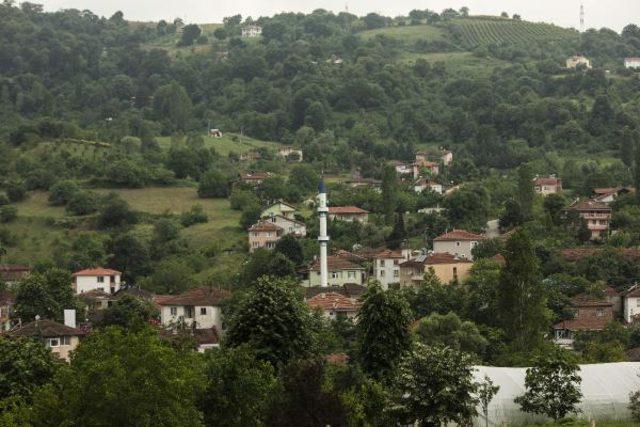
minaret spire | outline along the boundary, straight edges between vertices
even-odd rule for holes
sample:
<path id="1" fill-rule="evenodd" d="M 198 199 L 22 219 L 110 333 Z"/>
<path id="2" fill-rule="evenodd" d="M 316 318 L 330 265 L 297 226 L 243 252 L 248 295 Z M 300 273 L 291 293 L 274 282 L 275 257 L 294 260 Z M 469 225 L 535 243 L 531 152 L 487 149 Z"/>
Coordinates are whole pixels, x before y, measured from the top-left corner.
<path id="1" fill-rule="evenodd" d="M 329 238 L 327 234 L 327 217 L 328 213 L 326 189 L 323 178 L 321 178 L 318 190 L 318 210 L 317 208 L 319 219 L 319 234 L 318 239 L 320 247 L 320 269 L 321 281 L 320 286 L 324 287 L 328 287 L 328 270 L 327 253 Z"/>

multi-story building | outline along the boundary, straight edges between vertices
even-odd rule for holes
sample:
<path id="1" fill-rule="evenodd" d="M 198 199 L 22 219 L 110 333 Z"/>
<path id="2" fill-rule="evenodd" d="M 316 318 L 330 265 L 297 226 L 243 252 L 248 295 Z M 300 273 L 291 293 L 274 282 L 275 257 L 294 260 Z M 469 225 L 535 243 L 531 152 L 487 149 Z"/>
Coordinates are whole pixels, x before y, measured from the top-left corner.
<path id="1" fill-rule="evenodd" d="M 110 294 L 115 294 L 120 288 L 122 284 L 121 279 L 121 272 L 112 269 L 98 268 L 92 268 L 79 271 L 72 274 L 73 282 L 73 289 L 76 294 L 80 294 L 91 291 L 101 291 Z"/>
<path id="2" fill-rule="evenodd" d="M 333 207 L 329 207 L 329 219 L 333 221 L 336 220 L 349 222 L 353 222 L 368 223 L 368 216 L 369 212 L 363 209 L 353 206 L 335 206 Z"/>
<path id="3" fill-rule="evenodd" d="M 161 321 L 162 325 L 169 327 L 176 326 L 180 323 L 196 329 L 210 329 L 214 327 L 220 333 L 223 329 L 221 302 L 230 296 L 229 292 L 209 287 L 200 287 L 188 291 L 179 295 L 159 295 L 155 297 L 155 302 L 160 308 Z"/>
<path id="4" fill-rule="evenodd" d="M 433 253 L 447 253 L 462 258 L 473 260 L 472 249 L 480 242 L 486 239 L 486 237 L 463 230 L 454 229 L 439 236 L 433 240 Z"/>
<path id="5" fill-rule="evenodd" d="M 361 303 L 354 298 L 350 298 L 337 292 L 328 291 L 319 293 L 312 297 L 306 300 L 306 302 L 311 309 L 317 309 L 321 311 L 324 317 L 330 320 L 335 320 L 339 318 L 355 319 Z"/>
<path id="6" fill-rule="evenodd" d="M 607 203 L 594 200 L 584 200 L 573 204 L 569 209 L 578 213 L 580 217 L 585 220 L 588 228 L 591 232 L 591 239 L 595 240 L 603 238 L 608 233 L 612 210 Z"/>
<path id="7" fill-rule="evenodd" d="M 350 284 L 363 285 L 365 282 L 365 268 L 346 259 L 336 256 L 327 256 L 328 276 L 328 286 L 343 286 Z M 308 279 L 305 285 L 311 287 L 317 286 L 321 286 L 320 260 L 316 260 L 311 266 L 308 271 Z"/>
<path id="8" fill-rule="evenodd" d="M 536 193 L 541 195 L 546 196 L 550 194 L 556 194 L 562 192 L 562 181 L 558 178 L 554 176 L 548 177 L 539 177 L 534 179 L 534 189 Z"/>
<path id="9" fill-rule="evenodd" d="M 396 283 L 400 283 L 400 264 L 403 262 L 408 260 L 410 256 L 410 251 L 397 251 L 385 250 L 376 254 L 374 258 L 374 278 L 382 285 L 383 289 L 388 289 L 389 285 Z"/>
<path id="10" fill-rule="evenodd" d="M 640 69 L 640 57 L 628 57 L 630 58 L 625 58 L 624 63 L 625 68 L 630 69 Z"/>
<path id="11" fill-rule="evenodd" d="M 603 330 L 610 322 L 614 321 L 613 310 L 613 303 L 606 298 L 601 298 L 585 294 L 580 294 L 572 299 L 570 304 L 574 314 L 573 318 L 559 322 L 553 326 L 554 332 L 554 341 L 559 345 L 569 348 L 573 347 L 575 335 L 580 332 L 598 332 Z"/>
<path id="12" fill-rule="evenodd" d="M 426 273 L 431 269 L 442 284 L 446 284 L 454 281 L 461 282 L 467 279 L 473 264 L 471 260 L 446 253 L 432 253 L 427 255 L 420 255 L 413 259 L 404 262 L 399 265 L 400 269 L 400 285 L 403 287 L 414 287 L 419 285 L 423 280 Z"/>
<path id="13" fill-rule="evenodd" d="M 268 220 L 263 220 L 253 225 L 248 229 L 249 251 L 252 252 L 259 248 L 274 249 L 277 242 L 285 233 L 283 229 L 274 223 Z"/>

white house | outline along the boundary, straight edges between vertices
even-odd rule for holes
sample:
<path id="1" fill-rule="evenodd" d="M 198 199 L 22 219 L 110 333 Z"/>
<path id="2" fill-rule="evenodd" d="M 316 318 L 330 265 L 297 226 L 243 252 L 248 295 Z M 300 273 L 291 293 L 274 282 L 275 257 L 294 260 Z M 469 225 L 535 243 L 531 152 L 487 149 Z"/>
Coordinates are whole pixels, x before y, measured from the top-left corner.
<path id="1" fill-rule="evenodd" d="M 369 212 L 363 209 L 353 206 L 334 206 L 329 208 L 329 219 L 333 221 L 340 220 L 338 221 L 353 222 L 359 222 L 364 224 L 368 222 L 368 216 Z"/>
<path id="2" fill-rule="evenodd" d="M 306 225 L 302 222 L 289 218 L 279 215 L 274 215 L 264 220 L 270 222 L 283 230 L 283 235 L 293 234 L 297 237 L 306 237 Z"/>
<path id="3" fill-rule="evenodd" d="M 327 258 L 328 270 L 328 282 L 329 286 L 343 286 L 351 284 L 363 285 L 365 281 L 365 269 L 359 265 L 348 260 L 337 256 L 330 256 Z M 308 287 L 312 287 L 321 286 L 320 261 L 316 260 L 309 268 L 308 273 L 308 279 L 305 284 Z"/>
<path id="4" fill-rule="evenodd" d="M 320 293 L 306 300 L 308 306 L 312 309 L 320 310 L 325 318 L 329 320 L 335 320 L 339 318 L 345 318 L 354 320 L 361 305 L 355 298 L 350 298 L 337 292 L 328 291 Z"/>
<path id="5" fill-rule="evenodd" d="M 209 329 L 215 327 L 218 331 L 222 331 L 223 327 L 222 319 L 221 302 L 225 299 L 230 296 L 229 292 L 208 287 L 203 287 L 190 290 L 182 294 L 173 296 L 169 295 L 158 295 L 155 299 L 156 304 L 160 307 L 161 323 L 165 326 L 174 326 L 181 322 L 190 327 L 195 323 L 195 329 Z"/>
<path id="6" fill-rule="evenodd" d="M 383 289 L 388 289 L 389 285 L 396 283 L 400 283 L 400 264 L 405 261 L 409 260 L 410 256 L 410 251 L 397 251 L 385 250 L 376 254 L 374 258 L 374 277 L 382 285 Z"/>
<path id="7" fill-rule="evenodd" d="M 633 323 L 637 321 L 640 314 L 640 284 L 635 284 L 626 291 L 622 293 L 623 316 L 626 323 Z"/>
<path id="8" fill-rule="evenodd" d="M 537 194 L 544 196 L 551 194 L 556 194 L 562 192 L 562 181 L 558 178 L 554 176 L 547 177 L 537 177 L 533 180 L 534 190 Z"/>
<path id="9" fill-rule="evenodd" d="M 92 268 L 83 270 L 73 273 L 73 289 L 76 294 L 80 294 L 91 291 L 98 290 L 110 294 L 114 294 L 121 288 L 121 272 L 115 270 L 102 268 Z"/>
<path id="10" fill-rule="evenodd" d="M 575 69 L 579 66 L 583 66 L 587 68 L 587 69 L 591 69 L 592 68 L 591 61 L 587 58 L 583 56 L 577 55 L 571 57 L 566 60 L 566 68 L 569 69 Z"/>
<path id="11" fill-rule="evenodd" d="M 294 219 L 296 211 L 296 209 L 293 205 L 280 201 L 265 209 L 261 214 L 261 218 L 267 218 L 278 215 L 282 216 L 289 219 Z"/>
<path id="12" fill-rule="evenodd" d="M 296 149 L 287 147 L 287 148 L 280 149 L 277 154 L 278 156 L 287 160 L 295 161 L 298 162 L 302 162 L 303 160 L 303 151 L 299 149 Z"/>
<path id="13" fill-rule="evenodd" d="M 443 185 L 424 178 L 417 181 L 414 185 L 414 191 L 417 193 L 421 193 L 426 190 L 436 192 L 434 193 L 442 194 L 444 191 Z"/>
<path id="14" fill-rule="evenodd" d="M 625 68 L 630 69 L 640 69 L 640 57 L 628 57 L 630 58 L 625 58 L 624 62 Z"/>
<path id="15" fill-rule="evenodd" d="M 257 25 L 248 25 L 242 28 L 242 37 L 253 38 L 258 37 L 261 35 L 262 31 L 262 27 L 261 27 Z"/>
<path id="16" fill-rule="evenodd" d="M 485 240 L 487 237 L 462 230 L 455 229 L 450 232 L 445 233 L 437 237 L 433 241 L 433 251 L 436 253 L 447 253 L 462 258 L 473 260 L 472 249 L 481 241 Z"/>

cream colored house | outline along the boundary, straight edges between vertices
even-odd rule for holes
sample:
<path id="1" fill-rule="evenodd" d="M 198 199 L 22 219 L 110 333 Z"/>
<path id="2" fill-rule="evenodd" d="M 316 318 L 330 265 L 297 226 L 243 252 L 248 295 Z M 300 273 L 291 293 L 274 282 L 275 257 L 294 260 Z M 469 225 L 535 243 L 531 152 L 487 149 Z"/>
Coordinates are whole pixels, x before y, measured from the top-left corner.
<path id="1" fill-rule="evenodd" d="M 257 25 L 248 25 L 244 27 L 243 27 L 241 31 L 242 37 L 245 38 L 255 38 L 261 36 L 262 32 L 262 27 Z"/>
<path id="2" fill-rule="evenodd" d="M 400 264 L 400 283 L 402 287 L 414 286 L 418 286 L 422 281 L 425 275 L 429 269 L 433 269 L 434 273 L 441 283 L 445 284 L 454 281 L 463 282 L 469 277 L 471 268 L 473 264 L 471 260 L 459 257 L 446 253 L 434 253 L 426 255 L 422 255 Z"/>
<path id="3" fill-rule="evenodd" d="M 376 254 L 374 258 L 374 278 L 382 285 L 383 289 L 388 289 L 389 285 L 396 283 L 400 283 L 400 264 L 403 262 L 408 260 L 410 256 L 410 251 L 397 251 L 385 250 Z"/>
<path id="4" fill-rule="evenodd" d="M 306 237 L 306 225 L 302 222 L 296 220 L 283 217 L 284 216 L 277 215 L 264 220 L 276 225 L 278 227 L 283 230 L 283 235 L 291 234 L 297 237 Z"/>
<path id="5" fill-rule="evenodd" d="M 230 293 L 226 291 L 208 287 L 200 287 L 188 291 L 182 294 L 173 296 L 165 295 L 159 295 L 155 297 L 155 302 L 160 308 L 161 324 L 166 327 L 170 327 L 177 326 L 180 322 L 189 327 L 195 325 L 195 329 L 210 329 L 214 326 L 218 331 L 222 331 L 222 317 L 221 302 L 230 296 Z"/>
<path id="6" fill-rule="evenodd" d="M 45 346 L 51 350 L 51 352 L 67 362 L 69 361 L 71 352 L 77 348 L 81 337 L 86 334 L 75 327 L 75 318 L 73 326 L 64 325 L 51 320 L 44 319 L 35 321 L 25 324 L 6 333 L 8 337 L 34 337 L 44 342 Z M 73 311 L 75 317 L 75 310 L 70 310 Z"/>
<path id="7" fill-rule="evenodd" d="M 472 249 L 480 242 L 486 239 L 486 237 L 463 230 L 454 229 L 450 232 L 445 233 L 437 237 L 433 241 L 433 253 L 447 253 L 462 258 L 473 260 Z"/>
<path id="8" fill-rule="evenodd" d="M 336 206 L 334 207 L 329 207 L 329 219 L 333 221 L 337 220 L 349 222 L 359 222 L 364 224 L 368 222 L 368 216 L 369 212 L 360 208 L 353 206 Z"/>
<path id="9" fill-rule="evenodd" d="M 446 167 L 451 165 L 453 161 L 453 154 L 450 150 L 442 149 L 438 150 L 440 151 L 429 151 L 417 152 L 415 156 L 415 162 L 418 166 L 422 166 L 435 161 L 439 161 Z"/>
<path id="10" fill-rule="evenodd" d="M 73 289 L 76 294 L 82 294 L 91 291 L 101 291 L 110 294 L 116 294 L 122 285 L 121 278 L 122 273 L 116 270 L 101 268 L 93 268 L 79 271 L 72 274 L 73 282 Z"/>
<path id="11" fill-rule="evenodd" d="M 294 219 L 296 211 L 296 208 L 292 205 L 281 201 L 272 205 L 261 213 L 261 218 L 269 218 L 275 216 L 281 216 L 290 219 Z"/>
<path id="12" fill-rule="evenodd" d="M 601 239 L 606 236 L 609 230 L 609 224 L 612 214 L 612 210 L 607 203 L 594 200 L 586 200 L 574 203 L 569 209 L 577 212 L 579 216 L 585 220 L 588 228 L 591 232 L 591 239 L 596 240 Z"/>
<path id="13" fill-rule="evenodd" d="M 548 177 L 538 177 L 534 179 L 533 183 L 535 192 L 540 195 L 545 196 L 552 194 L 556 194 L 562 192 L 562 181 L 558 178 L 554 176 L 550 176 Z"/>
<path id="14" fill-rule="evenodd" d="M 289 148 L 283 148 L 278 151 L 278 156 L 285 159 L 286 160 L 290 160 L 298 162 L 302 162 L 303 160 L 303 151 L 299 149 Z"/>
<path id="15" fill-rule="evenodd" d="M 443 194 L 444 190 L 443 185 L 435 182 L 424 178 L 417 181 L 414 185 L 414 191 L 417 193 L 421 193 L 424 191 L 432 191 L 438 194 Z"/>
<path id="16" fill-rule="evenodd" d="M 249 251 L 254 252 L 255 250 L 260 248 L 271 249 L 275 248 L 277 241 L 285 234 L 283 229 L 270 221 L 266 220 L 263 220 L 253 225 L 248 229 Z"/>
<path id="17" fill-rule="evenodd" d="M 630 57 L 624 59 L 624 65 L 626 69 L 640 69 L 640 57 Z"/>
<path id="18" fill-rule="evenodd" d="M 359 265 L 345 259 L 335 256 L 327 256 L 328 270 L 328 286 L 343 286 L 349 284 L 363 285 L 365 282 L 365 269 Z M 320 270 L 320 264 L 318 259 L 309 269 L 308 274 L 308 278 L 305 285 L 311 287 L 321 285 Z"/>

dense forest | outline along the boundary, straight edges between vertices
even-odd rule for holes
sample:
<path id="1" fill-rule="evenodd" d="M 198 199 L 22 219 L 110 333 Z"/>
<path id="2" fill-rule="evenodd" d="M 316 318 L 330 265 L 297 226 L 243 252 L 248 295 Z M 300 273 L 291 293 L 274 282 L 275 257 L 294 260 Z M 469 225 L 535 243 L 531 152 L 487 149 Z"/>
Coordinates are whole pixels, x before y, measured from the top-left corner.
<path id="1" fill-rule="evenodd" d="M 471 363 L 542 367 L 553 358 L 571 371 L 577 362 L 627 361 L 626 351 L 640 346 L 640 328 L 612 322 L 604 333 L 580 335 L 572 352 L 558 350 L 547 338 L 552 324 L 573 317 L 567 305 L 577 295 L 626 290 L 639 280 L 640 199 L 632 190 L 640 184 L 640 72 L 623 67 L 625 57 L 640 57 L 640 27 L 631 23 L 620 33 L 605 28 L 582 31 L 527 21 L 519 15 L 473 16 L 468 9 L 416 10 L 392 19 L 372 12 L 364 17 L 321 10 L 256 18 L 232 16 L 220 24 L 197 25 L 180 21 L 130 22 L 120 11 L 107 19 L 84 9 L 45 13 L 39 4 L 3 2 L 0 13 L 0 264 L 29 264 L 34 274 L 16 288 L 16 316 L 27 318 L 37 314 L 61 320 L 62 308 L 88 309 L 68 288 L 72 271 L 99 265 L 119 270 L 127 284 L 151 293 L 175 295 L 204 284 L 233 292 L 223 309 L 229 326 L 220 351 L 196 355 L 191 341 L 161 339 L 147 323 L 158 315 L 154 308 L 132 298 L 111 306 L 79 348 L 70 365 L 60 365 L 33 343 L 0 339 L 0 364 L 16 370 L 0 380 L 0 425 L 61 425 L 72 419 L 78 425 L 122 425 L 145 413 L 144 426 L 163 418 L 165 425 L 330 425 L 463 424 L 473 415 L 480 384 L 471 384 Z M 318 255 L 318 218 L 312 207 L 321 175 L 328 184 L 330 206 L 356 206 L 370 211 L 369 223 L 330 221 L 331 250 L 396 249 L 431 250 L 434 238 L 453 227 L 483 233 L 495 219 L 499 237 L 485 240 L 474 249 L 475 263 L 466 282 L 442 283 L 430 273 L 416 289 L 367 288 L 357 322 L 326 322 L 303 303 L 298 275 Z M 248 250 L 246 231 L 269 205 L 282 199 L 294 205 L 308 237 L 281 239 L 273 250 Z M 452 151 L 454 162 L 429 178 L 453 192 L 414 192 L 414 183 L 398 177 L 390 162 L 414 162 L 416 151 Z M 611 232 L 594 242 L 584 220 L 565 209 L 576 200 L 591 196 L 594 188 L 625 188 L 612 204 Z M 433 387 L 455 383 L 458 396 L 410 402 L 406 394 L 425 392 L 409 381 L 415 373 L 434 379 Z M 122 406 L 121 412 L 97 404 L 85 411 L 84 391 L 107 372 L 114 373 L 95 390 Z M 561 177 L 563 192 L 543 198 L 533 193 L 535 176 Z M 121 364 L 147 383 L 148 396 L 137 395 Z M 594 67 L 566 68 L 565 61 L 574 54 L 588 57 Z M 303 160 L 277 155 L 284 147 L 302 150 Z M 242 29 L 253 24 L 263 29 L 259 37 L 242 37 Z M 258 185 L 249 184 L 241 177 L 256 172 L 267 174 Z M 587 252 L 574 259 L 559 254 L 575 247 Z M 351 187 L 352 180 L 368 180 L 380 186 Z M 325 362 L 336 355 L 346 357 L 348 364 Z M 28 378 L 20 378 L 20 366 L 32 366 Z M 255 320 L 270 317 L 271 332 Z"/>

